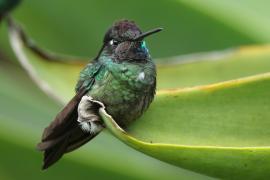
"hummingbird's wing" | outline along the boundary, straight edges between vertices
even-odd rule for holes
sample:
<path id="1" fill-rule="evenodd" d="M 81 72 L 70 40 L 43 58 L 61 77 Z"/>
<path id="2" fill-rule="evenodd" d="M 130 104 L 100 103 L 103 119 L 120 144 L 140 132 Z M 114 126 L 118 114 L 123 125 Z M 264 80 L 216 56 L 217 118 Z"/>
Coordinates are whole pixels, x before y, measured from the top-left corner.
<path id="1" fill-rule="evenodd" d="M 68 103 L 58 114 L 48 127 L 44 129 L 41 142 L 37 146 L 38 150 L 44 151 L 43 169 L 47 168 L 53 164 L 61 158 L 63 154 L 71 151 L 81 146 L 96 136 L 98 134 L 92 134 L 88 132 L 83 131 L 79 125 L 78 120 L 78 106 L 82 98 L 91 88 L 95 82 L 95 77 L 98 73 L 101 67 L 101 65 L 97 63 L 88 65 L 82 71 L 80 75 L 80 79 L 76 87 L 76 94 Z"/>
<path id="2" fill-rule="evenodd" d="M 80 72 L 80 76 L 76 85 L 75 90 L 77 93 L 81 88 L 85 88 L 90 89 L 91 87 L 91 85 L 89 86 L 94 78 L 98 73 L 101 68 L 104 67 L 100 64 L 101 63 L 95 62 L 92 64 L 90 63 L 86 65 L 86 67 Z"/>

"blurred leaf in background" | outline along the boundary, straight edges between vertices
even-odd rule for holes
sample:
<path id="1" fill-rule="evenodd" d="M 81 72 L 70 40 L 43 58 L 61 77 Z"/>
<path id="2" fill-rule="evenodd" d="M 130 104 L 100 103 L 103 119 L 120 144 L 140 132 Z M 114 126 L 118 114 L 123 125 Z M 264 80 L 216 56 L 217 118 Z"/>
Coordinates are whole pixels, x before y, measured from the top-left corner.
<path id="1" fill-rule="evenodd" d="M 99 49 L 105 31 L 115 20 L 125 18 L 134 20 L 145 30 L 158 26 L 164 27 L 165 31 L 157 37 L 148 39 L 149 48 L 154 58 L 179 55 L 189 53 L 229 48 L 245 44 L 251 44 L 266 43 L 270 41 L 270 30 L 268 20 L 270 15 L 267 7 L 268 1 L 238 1 L 226 0 L 216 1 L 212 0 L 200 1 L 177 0 L 143 1 L 118 0 L 114 1 L 104 0 L 80 0 L 76 1 L 54 0 L 39 1 L 33 0 L 24 0 L 13 14 L 18 20 L 24 24 L 27 31 L 40 45 L 56 52 L 88 57 L 94 57 Z M 141 154 L 120 143 L 105 132 L 98 136 L 94 141 L 77 151 L 66 156 L 58 165 L 46 172 L 40 172 L 41 155 L 36 152 L 34 148 L 40 137 L 42 130 L 61 108 L 53 101 L 44 95 L 33 83 L 17 63 L 8 44 L 6 28 L 1 23 L 0 30 L 0 88 L 0 144 L 1 148 L 0 179 L 55 179 L 59 177 L 67 179 L 79 178 L 120 179 L 209 179 L 212 178 L 177 168 Z M 213 67 L 216 71 L 219 67 Z"/>
<path id="2" fill-rule="evenodd" d="M 260 37 L 263 31 L 265 36 L 269 32 L 266 27 L 268 23 L 260 22 L 266 18 L 267 12 L 264 4 L 259 1 L 249 3 L 232 1 L 203 1 L 197 0 L 193 1 L 177 0 L 150 0 L 146 1 L 140 0 L 135 1 L 127 0 L 117 0 L 113 2 L 106 0 L 81 0 L 77 1 L 53 0 L 40 1 L 32 0 L 24 0 L 14 13 L 16 18 L 25 24 L 30 35 L 44 47 L 52 49 L 56 52 L 62 52 L 66 54 L 71 54 L 89 57 L 94 57 L 101 44 L 102 37 L 109 26 L 118 19 L 126 18 L 134 20 L 140 25 L 143 30 L 150 29 L 157 26 L 164 27 L 165 31 L 157 37 L 148 39 L 148 43 L 152 56 L 157 57 L 164 57 L 194 52 L 214 50 L 232 47 L 243 44 L 266 42 L 270 40 Z M 256 27 L 250 23 L 256 21 Z M 257 7 L 254 10 L 250 7 Z M 1 45 L 5 44 L 1 40 Z M 257 31 L 253 30 L 257 27 Z"/>

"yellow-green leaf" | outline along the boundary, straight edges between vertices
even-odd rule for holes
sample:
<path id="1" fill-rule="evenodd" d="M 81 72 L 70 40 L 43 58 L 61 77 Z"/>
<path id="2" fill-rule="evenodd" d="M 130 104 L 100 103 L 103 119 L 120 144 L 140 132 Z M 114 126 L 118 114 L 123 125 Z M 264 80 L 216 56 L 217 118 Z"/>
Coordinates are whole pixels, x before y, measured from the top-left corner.
<path id="1" fill-rule="evenodd" d="M 158 67 L 158 88 L 161 89 L 171 88 L 188 87 L 198 85 L 202 85 L 214 83 L 258 74 L 263 73 L 269 72 L 270 62 L 270 45 L 265 45 L 263 46 L 243 46 L 243 47 L 207 53 L 201 53 L 189 55 L 184 55 L 176 57 L 166 58 L 162 60 L 158 61 L 160 63 Z"/>
<path id="2" fill-rule="evenodd" d="M 267 179 L 270 175 L 270 149 L 269 145 L 270 127 L 269 116 L 270 102 L 268 97 L 270 97 L 270 72 L 262 75 L 236 80 L 208 86 L 204 86 L 197 88 L 168 91 L 163 91 L 159 92 L 154 102 L 144 116 L 135 122 L 128 129 L 128 134 L 119 127 L 110 116 L 106 114 L 105 110 L 101 108 L 100 113 L 107 127 L 115 136 L 130 146 L 146 154 L 175 165 L 211 176 L 229 179 Z"/>

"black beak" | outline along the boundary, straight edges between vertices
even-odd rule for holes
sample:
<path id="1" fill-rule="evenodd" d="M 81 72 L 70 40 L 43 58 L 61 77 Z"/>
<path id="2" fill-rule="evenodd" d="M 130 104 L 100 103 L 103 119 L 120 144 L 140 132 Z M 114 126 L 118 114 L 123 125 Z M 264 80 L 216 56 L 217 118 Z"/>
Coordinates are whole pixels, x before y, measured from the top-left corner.
<path id="1" fill-rule="evenodd" d="M 106 44 L 104 42 L 101 48 L 98 53 L 98 55 L 93 59 L 96 60 L 100 57 L 100 56 L 102 52 L 105 47 Z"/>
<path id="2" fill-rule="evenodd" d="M 138 41 L 143 39 L 148 36 L 161 31 L 164 29 L 162 28 L 158 28 L 151 30 L 141 34 L 132 40 L 137 41 Z"/>

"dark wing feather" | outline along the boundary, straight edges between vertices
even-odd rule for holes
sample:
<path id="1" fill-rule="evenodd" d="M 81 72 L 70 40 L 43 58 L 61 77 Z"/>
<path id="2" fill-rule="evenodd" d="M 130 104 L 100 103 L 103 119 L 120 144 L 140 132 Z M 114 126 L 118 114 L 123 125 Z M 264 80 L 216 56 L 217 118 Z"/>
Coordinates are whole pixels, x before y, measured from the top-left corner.
<path id="1" fill-rule="evenodd" d="M 84 69 L 81 74 L 84 78 L 79 81 L 79 84 L 77 84 L 77 93 L 62 110 L 58 114 L 54 120 L 44 131 L 41 142 L 37 146 L 38 150 L 44 151 L 44 160 L 43 169 L 46 169 L 60 159 L 63 155 L 63 154 L 71 151 L 81 146 L 90 140 L 98 134 L 92 134 L 82 131 L 78 124 L 77 120 L 78 116 L 77 109 L 82 97 L 90 90 L 95 81 L 95 76 L 98 72 L 101 66 L 96 64 L 94 64 L 87 69 Z M 89 71 L 87 76 L 85 71 Z"/>
<path id="2" fill-rule="evenodd" d="M 84 89 L 79 90 L 77 93 L 69 102 L 57 115 L 53 122 L 46 128 L 45 128 L 44 132 L 42 136 L 42 141 L 48 141 L 57 138 L 62 139 L 60 138 L 66 134 L 64 133 L 68 133 L 67 129 L 70 129 L 70 127 L 74 126 L 75 123 L 74 118 L 76 118 L 77 110 L 78 105 L 81 99 L 85 94 L 87 91 Z"/>

